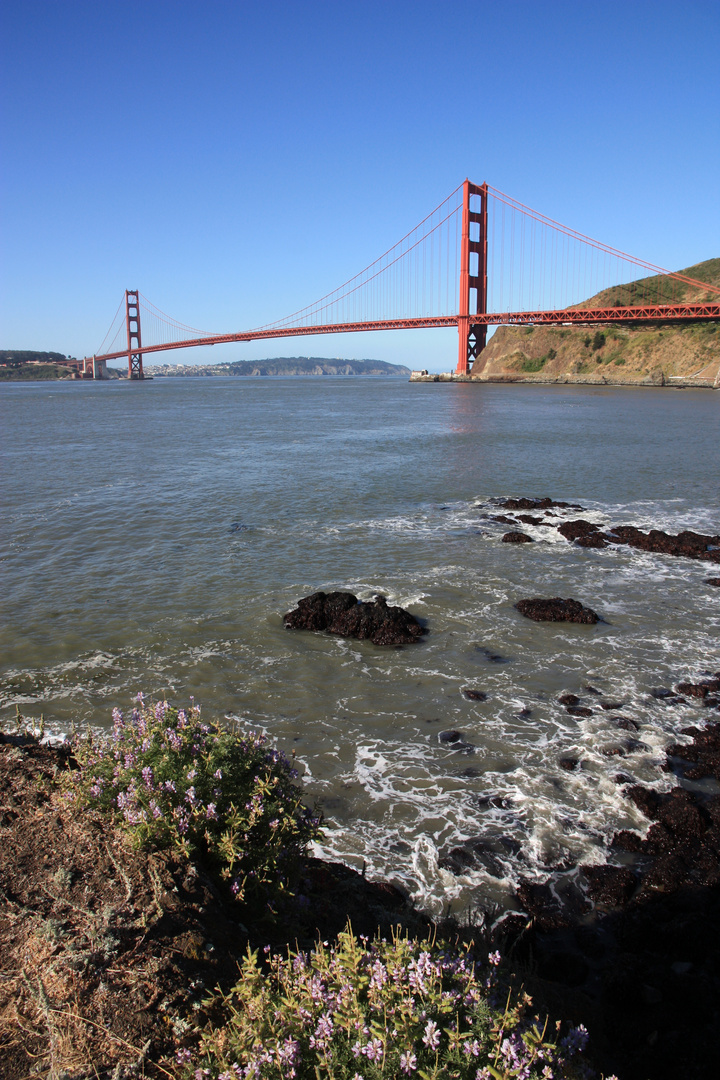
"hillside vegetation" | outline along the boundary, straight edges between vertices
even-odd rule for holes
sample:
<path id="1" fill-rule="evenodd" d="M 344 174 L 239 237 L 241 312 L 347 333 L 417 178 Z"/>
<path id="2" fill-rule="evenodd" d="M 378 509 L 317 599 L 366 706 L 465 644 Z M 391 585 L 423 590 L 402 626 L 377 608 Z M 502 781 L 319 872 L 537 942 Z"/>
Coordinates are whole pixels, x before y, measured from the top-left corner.
<path id="1" fill-rule="evenodd" d="M 639 327 L 609 326 L 596 328 L 551 326 L 499 327 L 474 366 L 473 377 L 489 381 L 667 384 L 712 386 L 720 381 L 720 322 Z M 574 308 L 623 306 L 649 302 L 696 302 L 720 299 L 711 290 L 676 281 L 664 275 L 657 275 L 604 290 Z M 720 257 L 687 268 L 679 273 L 720 288 Z"/>

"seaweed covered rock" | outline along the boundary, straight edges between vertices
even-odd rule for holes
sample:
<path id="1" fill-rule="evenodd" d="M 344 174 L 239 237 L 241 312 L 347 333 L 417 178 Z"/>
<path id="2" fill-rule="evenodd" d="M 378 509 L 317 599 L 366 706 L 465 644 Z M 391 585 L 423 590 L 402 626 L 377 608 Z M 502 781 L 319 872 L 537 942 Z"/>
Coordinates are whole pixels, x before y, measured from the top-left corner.
<path id="1" fill-rule="evenodd" d="M 398 606 L 390 606 L 384 597 L 378 595 L 374 601 L 362 602 L 352 593 L 339 591 L 330 593 L 320 591 L 300 600 L 296 608 L 284 616 L 284 624 L 287 628 L 323 631 L 340 636 L 372 641 L 375 645 L 397 645 L 417 642 L 427 632 L 413 615 Z"/>
<path id="2" fill-rule="evenodd" d="M 556 597 L 547 599 L 543 598 L 520 599 L 514 606 L 521 614 L 536 621 L 569 622 L 585 624 L 596 624 L 600 618 L 597 613 L 572 598 L 564 599 Z"/>

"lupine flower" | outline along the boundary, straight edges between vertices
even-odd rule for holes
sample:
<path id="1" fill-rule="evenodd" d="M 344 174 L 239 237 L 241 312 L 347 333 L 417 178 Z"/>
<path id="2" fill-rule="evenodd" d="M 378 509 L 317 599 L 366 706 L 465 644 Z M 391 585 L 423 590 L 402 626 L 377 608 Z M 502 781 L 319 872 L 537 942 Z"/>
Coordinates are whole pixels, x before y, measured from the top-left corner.
<path id="1" fill-rule="evenodd" d="M 584 1025 L 581 1024 L 571 1030 L 568 1034 L 561 1042 L 562 1048 L 570 1055 L 574 1054 L 585 1049 L 587 1045 L 589 1037 L 588 1032 Z"/>
<path id="2" fill-rule="evenodd" d="M 382 1041 L 377 1038 L 369 1041 L 363 1049 L 363 1054 L 371 1061 L 381 1061 L 384 1053 Z"/>
<path id="3" fill-rule="evenodd" d="M 438 1030 L 437 1024 L 430 1019 L 426 1025 L 422 1041 L 430 1050 L 437 1050 L 440 1042 L 440 1034 Z"/>
<path id="4" fill-rule="evenodd" d="M 416 1056 L 412 1051 L 400 1054 L 400 1066 L 403 1072 L 409 1074 L 416 1070 L 417 1062 Z"/>

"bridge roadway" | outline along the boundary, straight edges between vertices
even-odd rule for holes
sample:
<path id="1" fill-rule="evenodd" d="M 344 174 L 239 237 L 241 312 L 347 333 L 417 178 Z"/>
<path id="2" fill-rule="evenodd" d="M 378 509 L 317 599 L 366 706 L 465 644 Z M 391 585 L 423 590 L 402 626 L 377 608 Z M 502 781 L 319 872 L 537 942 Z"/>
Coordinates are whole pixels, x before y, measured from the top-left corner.
<path id="1" fill-rule="evenodd" d="M 694 303 L 692 304 L 622 306 L 599 309 L 565 309 L 546 311 L 500 312 L 460 316 L 455 315 L 362 322 L 355 322 L 259 329 L 237 333 L 212 335 L 156 345 L 143 345 L 135 351 L 143 355 L 174 349 L 267 339 L 326 334 L 440 327 L 457 327 L 461 318 L 476 326 L 505 325 L 548 325 L 577 326 L 608 324 L 624 324 L 629 325 L 681 323 L 720 319 L 720 303 Z M 129 356 L 127 347 L 120 351 L 95 356 L 96 361 L 106 361 Z"/>

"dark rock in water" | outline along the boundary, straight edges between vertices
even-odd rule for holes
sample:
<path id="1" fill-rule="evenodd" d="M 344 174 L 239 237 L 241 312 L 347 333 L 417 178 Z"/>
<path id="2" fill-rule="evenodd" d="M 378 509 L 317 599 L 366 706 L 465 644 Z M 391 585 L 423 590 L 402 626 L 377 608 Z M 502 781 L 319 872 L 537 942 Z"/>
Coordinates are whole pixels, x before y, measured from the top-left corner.
<path id="1" fill-rule="evenodd" d="M 505 872 L 501 859 L 505 855 L 510 854 L 514 856 L 520 855 L 521 845 L 513 837 L 502 836 L 491 839 L 469 838 L 439 858 L 439 865 L 455 874 L 460 874 L 470 870 L 484 870 L 497 878 L 504 878 Z"/>
<path id="2" fill-rule="evenodd" d="M 620 830 L 614 834 L 611 844 L 611 848 L 632 853 L 638 853 L 642 851 L 643 841 L 639 834 L 630 830 Z M 619 782 L 625 782 L 624 778 L 625 774 L 619 774 L 618 778 Z M 623 777 L 622 781 L 619 777 Z"/>
<path id="3" fill-rule="evenodd" d="M 713 577 L 706 579 L 706 584 L 713 586 L 720 587 L 720 577 Z"/>
<path id="4" fill-rule="evenodd" d="M 624 703 L 620 702 L 604 702 L 599 705 L 605 711 L 614 711 L 622 708 Z"/>
<path id="5" fill-rule="evenodd" d="M 584 689 L 589 693 L 598 696 L 602 695 L 600 691 L 591 685 L 586 685 Z"/>
<path id="6" fill-rule="evenodd" d="M 543 522 L 542 519 L 526 514 L 518 514 L 518 520 L 523 523 L 535 526 L 546 525 L 547 523 Z"/>
<path id="7" fill-rule="evenodd" d="M 636 732 L 640 730 L 640 725 L 633 720 L 623 717 L 615 717 L 609 719 L 612 719 L 617 727 L 623 730 Z"/>
<path id="8" fill-rule="evenodd" d="M 595 903 L 610 907 L 618 907 L 627 903 L 637 888 L 638 880 L 636 876 L 632 871 L 625 867 L 610 865 L 583 866 L 583 874 L 586 880 L 588 894 Z"/>
<path id="9" fill-rule="evenodd" d="M 634 526 L 618 526 L 610 530 L 609 538 L 615 543 L 624 544 L 639 550 L 720 563 L 720 535 L 700 534 L 690 530 L 683 531 L 674 536 L 660 530 L 652 529 L 646 533 Z"/>
<path id="10" fill-rule="evenodd" d="M 507 809 L 513 806 L 513 800 L 507 796 L 485 794 L 477 797 L 477 804 L 480 809 L 494 808 L 497 809 Z"/>
<path id="11" fill-rule="evenodd" d="M 622 747 L 616 746 L 602 748 L 601 752 L 604 756 L 609 758 L 616 757 L 625 757 L 625 751 Z"/>
<path id="12" fill-rule="evenodd" d="M 323 631 L 340 636 L 372 641 L 377 645 L 397 645 L 417 642 L 426 631 L 412 615 L 400 607 L 388 606 L 384 597 L 379 596 L 372 602 L 360 602 L 353 593 L 339 591 L 330 593 L 318 592 L 300 600 L 296 609 L 286 614 L 283 620 L 287 628 Z"/>
<path id="13" fill-rule="evenodd" d="M 654 688 L 650 690 L 650 694 L 653 698 L 658 699 L 673 697 L 673 691 L 667 688 L 659 687 L 661 688 Z"/>
<path id="14" fill-rule="evenodd" d="M 624 741 L 624 747 L 630 754 L 639 751 L 647 752 L 651 749 L 647 744 L 639 740 L 633 738 L 629 738 Z"/>
<path id="15" fill-rule="evenodd" d="M 493 652 L 488 648 L 480 646 L 475 646 L 478 652 L 483 654 L 489 662 L 498 664 L 511 662 L 509 658 L 504 657 L 501 655 Z"/>
<path id="16" fill-rule="evenodd" d="M 533 716 L 532 710 L 528 707 L 523 707 L 516 715 L 521 718 L 529 718 Z"/>
<path id="17" fill-rule="evenodd" d="M 556 528 L 570 542 L 575 542 L 578 546 L 604 548 L 610 543 L 629 546 L 635 549 L 710 562 L 720 563 L 720 535 L 702 534 L 689 530 L 682 531 L 676 535 L 668 534 L 662 530 L 652 529 L 646 532 L 633 525 L 615 526 L 601 533 L 599 526 L 583 519 L 564 522 Z M 710 579 L 710 583 L 720 583 L 720 579 Z"/>
<path id="18" fill-rule="evenodd" d="M 565 709 L 570 715 L 584 717 L 593 715 L 593 710 L 583 706 L 569 706 Z"/>
<path id="19" fill-rule="evenodd" d="M 565 771 L 573 771 L 577 769 L 580 760 L 576 757 L 567 756 L 559 759 L 558 764 Z"/>
<path id="20" fill-rule="evenodd" d="M 466 754 L 471 754 L 475 752 L 475 748 L 473 744 L 466 742 L 462 733 L 455 730 L 448 730 L 438 733 L 438 739 L 439 743 L 449 747 L 456 751 Z"/>
<path id="21" fill-rule="evenodd" d="M 472 870 L 485 870 L 494 877 L 501 879 L 504 875 L 504 869 L 496 853 L 487 842 L 479 839 L 468 839 L 439 858 L 438 863 L 441 868 L 446 869 L 457 875 Z"/>
<path id="22" fill-rule="evenodd" d="M 594 624 L 598 622 L 600 617 L 592 609 L 585 607 L 579 602 L 571 598 L 565 599 L 556 597 L 548 599 L 540 598 L 524 599 L 517 602 L 514 606 L 523 615 L 536 621 L 571 622 L 583 624 Z"/>
<path id="23" fill-rule="evenodd" d="M 561 695 L 558 699 L 559 703 L 565 706 L 574 706 L 579 705 L 581 699 L 577 696 L 570 693 Z"/>
<path id="24" fill-rule="evenodd" d="M 660 807 L 662 803 L 661 796 L 656 792 L 650 789 L 645 788 L 640 785 L 635 785 L 627 791 L 627 796 L 648 819 L 654 820 L 658 817 Z"/>
<path id="25" fill-rule="evenodd" d="M 506 515 L 497 515 L 491 519 L 497 522 L 507 524 L 516 524 L 516 520 Z"/>
<path id="26" fill-rule="evenodd" d="M 710 694 L 720 690 L 720 679 L 712 679 L 708 680 L 704 680 L 698 683 L 682 682 L 677 685 L 677 692 L 699 699 L 704 699 Z"/>
<path id="27" fill-rule="evenodd" d="M 605 548 L 609 546 L 609 541 L 605 534 L 599 532 L 595 532 L 584 536 L 579 537 L 575 542 L 575 546 L 579 547 L 599 549 Z"/>
<path id="28" fill-rule="evenodd" d="M 517 898 L 522 906 L 534 920 L 537 927 L 545 931 L 557 930 L 572 925 L 574 918 L 589 909 L 590 905 L 572 885 L 560 899 L 549 883 L 523 880 L 516 891 Z"/>
<path id="29" fill-rule="evenodd" d="M 557 531 L 569 541 L 574 541 L 580 538 L 599 532 L 599 526 L 582 519 L 562 523 L 557 527 Z"/>
<path id="30" fill-rule="evenodd" d="M 468 767 L 462 771 L 459 775 L 464 778 L 473 779 L 480 777 L 482 775 L 480 770 L 472 767 Z"/>
<path id="31" fill-rule="evenodd" d="M 483 691 L 467 688 L 462 691 L 469 700 L 480 701 L 486 701 L 488 698 L 488 694 Z"/>
<path id="32" fill-rule="evenodd" d="M 533 542 L 532 538 L 526 534 L 518 531 L 511 531 L 503 535 L 501 542 L 506 543 L 515 543 L 513 544 L 522 543 Z"/>
<path id="33" fill-rule="evenodd" d="M 576 504 L 555 501 L 549 498 L 507 498 L 503 499 L 495 500 L 497 504 L 507 509 L 514 510 L 536 510 L 554 508 L 572 509 L 583 510 L 584 508 Z"/>

